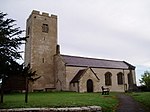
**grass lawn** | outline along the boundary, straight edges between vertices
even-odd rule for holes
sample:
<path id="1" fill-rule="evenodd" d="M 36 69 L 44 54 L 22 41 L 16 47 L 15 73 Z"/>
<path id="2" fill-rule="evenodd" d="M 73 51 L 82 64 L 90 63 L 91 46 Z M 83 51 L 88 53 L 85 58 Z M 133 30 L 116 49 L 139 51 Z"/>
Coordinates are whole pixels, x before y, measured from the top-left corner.
<path id="1" fill-rule="evenodd" d="M 68 107 L 85 106 L 91 106 L 95 105 L 100 106 L 103 108 L 103 112 L 113 112 L 115 109 L 118 103 L 118 101 L 116 97 L 116 93 L 110 93 L 110 95 L 103 95 L 103 96 L 99 93 L 85 93 L 67 92 L 38 92 L 36 93 L 29 93 L 29 100 L 27 104 L 25 103 L 24 102 L 24 95 L 25 94 L 21 93 L 8 94 L 4 96 L 4 103 L 2 104 L 0 104 L 0 108 L 18 108 L 35 107 Z"/>
<path id="2" fill-rule="evenodd" d="M 135 100 L 139 102 L 149 110 L 150 110 L 150 92 L 137 92 L 135 93 L 130 93 L 129 95 L 133 97 Z"/>

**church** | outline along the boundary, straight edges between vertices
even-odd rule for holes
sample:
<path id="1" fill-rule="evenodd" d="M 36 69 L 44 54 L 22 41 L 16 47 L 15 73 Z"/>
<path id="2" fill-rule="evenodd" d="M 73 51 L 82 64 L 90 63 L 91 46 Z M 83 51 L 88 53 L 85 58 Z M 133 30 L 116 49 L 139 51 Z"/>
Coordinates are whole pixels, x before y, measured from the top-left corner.
<path id="1" fill-rule="evenodd" d="M 39 11 L 33 10 L 26 23 L 26 36 L 28 36 L 27 41 L 25 45 L 25 64 L 28 65 L 29 63 L 33 71 L 36 71 L 36 73 L 40 78 L 34 82 L 30 82 L 29 89 L 31 91 L 64 91 L 87 92 L 101 92 L 101 86 L 108 87 L 110 91 L 119 92 L 123 92 L 127 91 L 132 90 L 136 84 L 136 80 L 135 67 L 127 62 L 124 61 L 110 60 L 93 58 L 76 56 L 64 55 L 60 53 L 60 47 L 57 41 L 57 19 L 58 19 L 56 15 L 50 15 L 44 12 L 40 13 Z"/>

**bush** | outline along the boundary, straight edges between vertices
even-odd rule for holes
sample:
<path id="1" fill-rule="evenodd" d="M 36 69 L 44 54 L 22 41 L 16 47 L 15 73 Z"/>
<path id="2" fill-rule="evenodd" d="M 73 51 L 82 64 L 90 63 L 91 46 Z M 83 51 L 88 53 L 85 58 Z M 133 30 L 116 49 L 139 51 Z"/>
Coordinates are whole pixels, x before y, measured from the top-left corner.
<path id="1" fill-rule="evenodd" d="M 148 86 L 142 85 L 137 87 L 139 88 L 138 89 L 143 92 L 150 92 L 150 88 L 146 87 Z"/>

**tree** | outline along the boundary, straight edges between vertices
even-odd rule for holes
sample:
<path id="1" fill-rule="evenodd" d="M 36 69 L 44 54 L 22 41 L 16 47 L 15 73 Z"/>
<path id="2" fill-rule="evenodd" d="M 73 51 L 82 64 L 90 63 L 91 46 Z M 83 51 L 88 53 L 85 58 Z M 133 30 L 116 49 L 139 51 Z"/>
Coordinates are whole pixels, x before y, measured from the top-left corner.
<path id="1" fill-rule="evenodd" d="M 17 25 L 14 22 L 16 21 L 12 19 L 5 19 L 5 17 L 7 14 L 2 13 L 4 12 L 0 12 L 0 79 L 2 79 L 1 90 L 1 103 L 3 103 L 3 85 L 5 82 L 6 77 L 7 77 L 13 73 L 11 72 L 15 72 L 19 65 L 16 61 L 17 59 L 21 59 L 21 52 L 17 51 L 19 50 L 21 45 L 26 41 L 26 37 L 22 37 L 20 36 L 23 31 L 22 29 L 21 31 L 19 27 L 14 27 Z"/>
<path id="2" fill-rule="evenodd" d="M 12 19 L 7 19 L 3 18 L 8 14 L 4 14 L 3 12 L 0 12 L 0 79 L 2 79 L 1 90 L 1 103 L 3 103 L 3 88 L 4 90 L 3 86 L 5 83 L 6 78 L 13 74 L 14 75 L 23 75 L 25 77 L 26 81 L 26 88 L 25 101 L 27 104 L 28 96 L 28 85 L 30 81 L 32 82 L 40 78 L 40 76 L 36 77 L 36 71 L 32 71 L 30 67 L 30 65 L 26 66 L 23 65 L 25 64 L 21 64 L 17 63 L 17 59 L 21 59 L 22 58 L 20 52 L 17 50 L 19 50 L 21 45 L 25 43 L 27 37 L 21 37 L 20 35 L 22 34 L 23 30 L 19 30 L 21 29 L 18 27 L 14 27 L 17 25 L 14 22 L 16 21 Z"/>
<path id="3" fill-rule="evenodd" d="M 145 71 L 143 75 L 141 75 L 141 80 L 139 80 L 141 84 L 146 86 L 148 90 L 149 88 L 150 90 L 150 72 L 149 71 Z"/>
<path id="4" fill-rule="evenodd" d="M 22 74 L 25 78 L 26 79 L 26 92 L 25 92 L 25 103 L 27 103 L 28 102 L 28 86 L 29 86 L 29 82 L 33 82 L 40 78 L 41 76 L 37 76 L 36 71 L 32 71 L 31 67 L 30 67 L 30 64 L 28 64 L 28 66 L 26 66 L 22 69 Z M 36 77 L 37 76 L 37 77 Z"/>
<path id="5" fill-rule="evenodd" d="M 17 25 L 14 22 L 16 21 L 12 19 L 5 19 L 5 17 L 7 14 L 2 13 L 4 12 L 0 12 L 0 66 L 3 68 L 0 68 L 0 75 L 7 75 L 5 74 L 9 75 L 5 72 L 8 70 L 9 70 L 11 65 L 16 62 L 16 60 L 21 58 L 21 54 L 19 53 L 22 53 L 17 50 L 19 50 L 21 45 L 25 43 L 26 39 L 26 37 L 22 37 L 20 36 L 23 31 L 22 29 L 21 31 L 19 27 L 14 27 Z"/>

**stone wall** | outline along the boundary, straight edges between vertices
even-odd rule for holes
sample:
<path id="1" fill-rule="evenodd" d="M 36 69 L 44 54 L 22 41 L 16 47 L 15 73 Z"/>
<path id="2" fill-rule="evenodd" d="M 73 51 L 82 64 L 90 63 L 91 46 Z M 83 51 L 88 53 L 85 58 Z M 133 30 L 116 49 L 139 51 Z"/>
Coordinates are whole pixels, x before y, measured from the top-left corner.
<path id="1" fill-rule="evenodd" d="M 55 79 L 55 86 L 57 91 L 63 90 L 64 92 L 66 89 L 66 69 L 65 64 L 62 59 L 60 55 L 61 54 L 58 54 L 54 56 L 54 63 L 55 69 L 54 67 Z"/>
<path id="2" fill-rule="evenodd" d="M 87 82 L 90 78 L 93 82 L 93 92 L 99 92 L 100 90 L 100 80 L 98 79 L 97 78 L 93 72 L 92 72 L 90 68 L 88 68 L 85 73 L 80 80 L 79 86 L 80 88 L 79 87 L 80 92 L 87 92 Z"/>
<path id="3" fill-rule="evenodd" d="M 0 109 L 0 112 L 102 112 L 102 108 L 99 106 L 89 106 L 85 107 L 77 107 L 63 108 L 27 108 L 13 109 Z"/>
<path id="4" fill-rule="evenodd" d="M 91 79 L 89 78 L 93 79 L 94 83 L 94 92 L 98 92 L 101 91 L 101 86 L 102 86 L 110 88 L 110 91 L 121 92 L 125 92 L 129 85 L 128 84 L 128 79 L 127 75 L 131 72 L 129 70 L 117 69 L 113 69 L 97 68 L 90 68 L 93 70 L 100 80 L 98 83 L 95 79 L 92 78 L 92 74 L 91 76 L 86 74 L 83 79 L 84 81 L 83 80 L 81 84 L 80 82 L 80 86 L 84 84 L 84 88 L 85 86 L 84 90 L 83 88 L 80 88 L 80 91 L 85 92 L 86 92 L 86 88 L 85 84 L 87 81 L 87 79 Z M 82 69 L 87 69 L 83 67 L 79 67 L 67 66 L 66 69 L 66 86 L 68 87 L 66 87 L 69 92 L 69 90 L 70 82 L 77 73 L 78 71 Z M 112 85 L 108 86 L 105 85 L 105 73 L 106 73 L 109 72 L 113 75 L 111 77 Z M 120 73 L 120 72 L 124 74 L 123 80 L 123 84 L 122 85 L 118 85 L 117 78 L 117 74 Z M 133 81 L 136 85 L 135 80 L 135 73 L 133 69 L 132 73 L 133 71 Z"/>
<path id="5" fill-rule="evenodd" d="M 86 69 L 86 67 L 74 67 L 66 66 L 66 88 L 69 92 L 70 88 L 70 83 L 71 81 L 78 72 L 78 71 L 82 69 Z"/>

